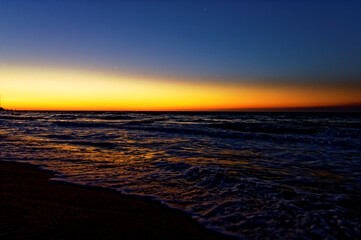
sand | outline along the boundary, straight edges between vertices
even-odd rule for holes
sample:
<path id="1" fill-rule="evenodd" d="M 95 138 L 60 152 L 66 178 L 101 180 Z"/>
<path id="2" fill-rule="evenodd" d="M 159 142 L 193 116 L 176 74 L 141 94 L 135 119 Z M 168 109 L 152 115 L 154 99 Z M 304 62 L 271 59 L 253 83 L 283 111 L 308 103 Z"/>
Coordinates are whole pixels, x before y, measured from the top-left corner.
<path id="1" fill-rule="evenodd" d="M 35 166 L 25 164 L 5 162 L 0 162 L 0 239 L 127 239 L 215 239 L 230 239 L 230 238 L 206 229 L 185 213 L 165 207 L 159 203 L 145 198 L 123 195 L 115 191 L 99 188 L 78 186 L 73 184 L 47 180 L 54 176 L 52 172 L 40 170 Z"/>

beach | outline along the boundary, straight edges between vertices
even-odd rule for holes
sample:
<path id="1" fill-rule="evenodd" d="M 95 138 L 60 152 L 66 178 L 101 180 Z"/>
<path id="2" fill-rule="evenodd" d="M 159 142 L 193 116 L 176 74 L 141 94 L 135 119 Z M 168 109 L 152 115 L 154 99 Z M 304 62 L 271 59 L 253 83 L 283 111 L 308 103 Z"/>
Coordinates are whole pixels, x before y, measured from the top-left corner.
<path id="1" fill-rule="evenodd" d="M 159 203 L 140 197 L 122 195 L 115 191 L 101 188 L 87 187 L 56 181 L 48 181 L 54 176 L 53 172 L 41 170 L 35 166 L 18 163 L 0 161 L 0 187 L 0 239 L 127 239 L 227 239 L 229 238 L 206 229 L 185 213 L 165 207 Z"/>
<path id="2" fill-rule="evenodd" d="M 2 210 L 1 233 L 12 239 L 32 239 L 57 237 L 64 239 L 87 236 L 91 238 L 154 239 L 211 239 L 218 236 L 203 229 L 212 229 L 224 234 L 247 239 L 359 239 L 361 231 L 361 212 L 358 204 L 361 200 L 360 155 L 361 137 L 360 115 L 356 113 L 236 113 L 210 112 L 77 112 L 25 111 L 21 112 L 5 112 L 0 115 L 0 160 L 8 162 L 20 162 L 32 165 L 9 164 L 1 166 L 2 188 Z M 30 165 L 40 166 L 53 172 L 44 172 Z M 16 237 L 23 233 L 28 235 Z"/>

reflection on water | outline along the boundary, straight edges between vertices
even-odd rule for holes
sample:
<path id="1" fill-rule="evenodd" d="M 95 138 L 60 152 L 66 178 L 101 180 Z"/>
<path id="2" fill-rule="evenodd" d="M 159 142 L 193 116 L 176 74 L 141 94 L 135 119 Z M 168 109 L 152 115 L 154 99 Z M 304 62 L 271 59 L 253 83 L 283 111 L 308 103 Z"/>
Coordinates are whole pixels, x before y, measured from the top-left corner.
<path id="1" fill-rule="evenodd" d="M 361 116 L 357 114 L 347 114 L 225 113 L 160 113 L 104 112 L 20 112 L 13 114 L 8 112 L 0 114 L 0 159 L 35 163 L 61 173 L 60 177 L 72 182 L 108 187 L 127 193 L 151 196 L 170 206 L 186 210 L 207 226 L 242 237 L 254 239 L 357 239 L 361 232 L 361 210 L 359 204 L 361 197 L 361 136 Z"/>

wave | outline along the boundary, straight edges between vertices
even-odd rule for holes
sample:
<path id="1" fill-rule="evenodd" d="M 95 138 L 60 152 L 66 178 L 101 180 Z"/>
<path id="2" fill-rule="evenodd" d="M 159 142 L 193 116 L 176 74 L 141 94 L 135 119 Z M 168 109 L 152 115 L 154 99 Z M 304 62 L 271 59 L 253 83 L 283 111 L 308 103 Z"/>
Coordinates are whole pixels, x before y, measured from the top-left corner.
<path id="1" fill-rule="evenodd" d="M 355 123 L 354 128 L 337 128 L 330 126 L 323 125 L 321 126 L 311 126 L 294 124 L 274 123 L 217 123 L 208 125 L 211 127 L 229 130 L 243 132 L 255 133 L 288 134 L 320 136 L 344 137 L 361 138 L 361 128 L 356 128 L 358 127 Z"/>
<path id="2" fill-rule="evenodd" d="M 166 121 L 169 119 L 165 118 L 154 118 L 150 119 L 136 120 L 127 122 L 126 125 L 136 125 L 151 124 L 157 122 Z"/>
<path id="3" fill-rule="evenodd" d="M 99 119 L 108 120 L 129 120 L 134 119 L 133 117 L 129 116 L 125 115 L 127 116 L 121 115 L 107 115 L 105 116 L 100 116 Z"/>
<path id="4" fill-rule="evenodd" d="M 8 115 L 0 115 L 0 119 L 11 120 L 33 120 L 44 119 L 43 117 L 31 116 L 20 116 L 12 115 L 14 116 Z"/>
<path id="5" fill-rule="evenodd" d="M 63 127 L 84 127 L 101 128 L 106 128 L 111 126 L 109 124 L 104 122 L 90 121 L 54 121 L 53 124 Z"/>
<path id="6" fill-rule="evenodd" d="M 47 136 L 51 139 L 56 139 L 54 140 L 50 140 L 51 143 L 56 144 L 76 145 L 85 146 L 91 146 L 101 148 L 112 148 L 116 147 L 116 144 L 112 142 L 110 142 L 106 140 L 102 141 L 86 140 L 78 140 L 69 136 L 55 136 L 57 137 L 51 136 Z"/>
<path id="7" fill-rule="evenodd" d="M 70 141 L 69 143 L 77 145 L 94 146 L 94 147 L 107 148 L 111 148 L 115 146 L 115 144 L 110 142 L 102 141 L 97 141 L 99 142 L 93 141 Z"/>

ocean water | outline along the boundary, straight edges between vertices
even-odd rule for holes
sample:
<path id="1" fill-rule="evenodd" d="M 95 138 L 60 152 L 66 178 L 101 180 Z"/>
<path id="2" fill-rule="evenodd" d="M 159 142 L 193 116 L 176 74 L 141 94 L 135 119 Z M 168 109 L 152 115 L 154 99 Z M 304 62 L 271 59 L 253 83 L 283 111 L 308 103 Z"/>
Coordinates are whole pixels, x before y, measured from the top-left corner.
<path id="1" fill-rule="evenodd" d="M 359 239 L 361 235 L 361 115 L 357 113 L 242 113 L 133 112 L 0 112 L 0 159 L 36 164 L 58 172 L 56 179 L 82 184 L 100 186 L 115 189 L 123 193 L 142 195 L 161 201 L 168 206 L 186 211 L 207 227 L 245 239 Z"/>

